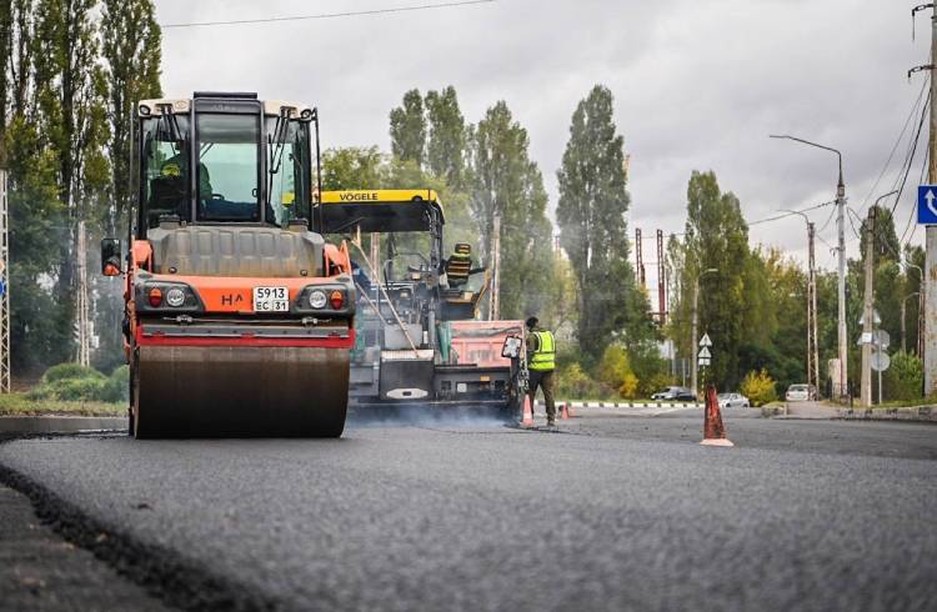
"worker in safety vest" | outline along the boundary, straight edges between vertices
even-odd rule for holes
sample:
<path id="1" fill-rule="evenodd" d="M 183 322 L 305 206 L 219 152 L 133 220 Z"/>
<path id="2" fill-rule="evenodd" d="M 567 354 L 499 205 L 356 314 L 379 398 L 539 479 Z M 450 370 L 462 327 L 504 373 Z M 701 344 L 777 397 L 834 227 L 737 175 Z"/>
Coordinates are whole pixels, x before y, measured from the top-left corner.
<path id="1" fill-rule="evenodd" d="M 532 407 L 534 403 L 538 387 L 542 388 L 546 409 L 548 426 L 555 426 L 556 410 L 554 395 L 554 379 L 556 344 L 552 331 L 540 329 L 538 317 L 532 316 L 526 320 L 527 333 L 526 337 L 527 351 L 527 363 L 529 374 L 529 396 Z"/>
<path id="2" fill-rule="evenodd" d="M 472 270 L 471 245 L 467 243 L 455 243 L 453 252 L 445 262 L 444 270 L 446 274 L 447 283 L 450 288 L 455 288 L 460 287 L 467 282 Z"/>

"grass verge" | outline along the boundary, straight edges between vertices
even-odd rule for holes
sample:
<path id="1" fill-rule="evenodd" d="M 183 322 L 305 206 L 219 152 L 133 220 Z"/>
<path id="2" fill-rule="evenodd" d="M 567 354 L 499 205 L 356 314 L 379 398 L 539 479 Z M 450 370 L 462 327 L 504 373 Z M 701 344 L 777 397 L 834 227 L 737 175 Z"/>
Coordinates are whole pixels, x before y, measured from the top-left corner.
<path id="1" fill-rule="evenodd" d="M 48 399 L 38 400 L 27 399 L 25 393 L 0 394 L 0 416 L 126 416 L 128 406 L 124 403 L 116 403 L 85 401 L 65 401 Z"/>

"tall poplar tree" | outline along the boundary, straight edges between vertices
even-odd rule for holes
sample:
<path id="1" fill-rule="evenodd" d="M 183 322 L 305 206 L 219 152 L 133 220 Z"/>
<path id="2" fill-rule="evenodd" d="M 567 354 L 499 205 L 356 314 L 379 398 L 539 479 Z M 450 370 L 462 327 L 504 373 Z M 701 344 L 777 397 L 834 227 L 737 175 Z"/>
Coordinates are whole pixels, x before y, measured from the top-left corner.
<path id="1" fill-rule="evenodd" d="M 48 283 L 56 278 L 61 261 L 59 246 L 69 237 L 65 230 L 64 209 L 59 199 L 58 180 L 58 159 L 42 129 L 43 121 L 36 101 L 37 91 L 33 58 L 43 50 L 43 44 L 36 36 L 37 25 L 36 8 L 32 0 L 14 0 L 4 4 L 9 30 L 4 32 L 0 52 L 3 56 L 4 82 L 8 84 L 3 112 L 2 148 L 8 173 L 10 227 L 10 260 L 7 275 L 11 315 L 11 362 L 14 372 L 33 371 L 70 357 L 72 330 L 62 315 L 61 306 L 48 290 Z"/>
<path id="2" fill-rule="evenodd" d="M 423 167 L 426 137 L 426 122 L 422 97 L 418 89 L 412 89 L 404 94 L 402 106 L 393 109 L 390 113 L 390 126 L 391 146 L 393 155 L 399 159 L 413 162 L 419 167 Z"/>
<path id="3" fill-rule="evenodd" d="M 110 170 L 106 194 L 100 207 L 91 213 L 95 221 L 93 238 L 127 236 L 128 215 L 132 198 L 130 168 L 130 145 L 132 106 L 139 100 L 160 97 L 161 31 L 155 19 L 155 10 L 151 0 L 104 0 L 101 20 L 101 51 L 107 78 L 106 117 L 109 133 L 106 148 Z M 91 276 L 94 287 L 94 308 L 100 345 L 95 355 L 95 364 L 105 370 L 123 361 L 121 323 L 123 315 L 122 284 L 114 279 L 95 274 Z"/>
<path id="4" fill-rule="evenodd" d="M 460 188 L 464 185 L 465 165 L 466 129 L 464 118 L 459 107 L 456 91 L 451 85 L 439 92 L 430 91 L 426 94 L 425 104 L 429 127 L 426 151 L 427 168 L 436 176 L 443 177 L 451 188 Z"/>
<path id="5" fill-rule="evenodd" d="M 578 105 L 572 117 L 569 138 L 558 175 L 560 197 L 557 208 L 557 219 L 561 232 L 561 243 L 570 259 L 577 280 L 579 303 L 578 334 L 580 345 L 587 354 L 596 359 L 602 355 L 615 333 L 631 327 L 631 335 L 647 335 L 646 299 L 636 290 L 634 271 L 628 260 L 629 248 L 625 216 L 630 204 L 624 167 L 623 137 L 617 133 L 613 117 L 613 100 L 611 91 L 598 84 Z"/>
<path id="6" fill-rule="evenodd" d="M 501 223 L 500 286 L 499 298 L 501 318 L 519 318 L 540 312 L 548 301 L 553 272 L 552 257 L 552 227 L 546 215 L 547 196 L 540 171 L 528 154 L 529 140 L 526 130 L 514 121 L 506 102 L 500 101 L 488 110 L 475 131 L 473 159 L 473 185 L 470 206 L 481 233 L 482 253 L 491 254 L 493 246 L 494 217 L 498 215 Z"/>
<path id="7" fill-rule="evenodd" d="M 0 0 L 0 135 L 4 134 L 7 124 L 7 116 L 10 99 L 9 91 L 11 80 L 9 71 L 12 59 L 13 39 L 13 0 Z M 4 163 L 2 138 L 0 140 L 0 164 Z"/>
<path id="8" fill-rule="evenodd" d="M 746 264 L 750 255 L 748 244 L 748 227 L 742 215 L 739 199 L 732 192 L 722 193 L 713 172 L 702 173 L 693 171 L 687 189 L 686 256 L 683 285 L 685 292 L 682 298 L 691 305 L 697 281 L 699 287 L 698 334 L 708 333 L 713 343 L 711 371 L 715 382 L 733 389 L 740 379 L 739 349 L 744 339 L 744 280 Z M 699 338 L 691 338 L 690 342 L 698 342 Z M 715 272 L 702 274 L 712 268 Z"/>
<path id="9" fill-rule="evenodd" d="M 68 238 L 59 243 L 60 260 L 55 279 L 54 295 L 59 309 L 57 319 L 59 325 L 68 328 L 74 325 L 77 288 L 76 270 L 79 257 L 86 257 L 87 253 L 77 251 L 77 221 L 91 217 L 94 209 L 102 205 L 108 177 L 107 160 L 103 150 L 107 135 L 104 100 L 106 92 L 106 83 L 100 57 L 97 0 L 39 0 L 36 6 L 36 33 L 34 42 L 40 45 L 33 53 L 38 122 L 42 133 L 57 160 L 57 182 L 60 200 L 65 207 Z"/>
<path id="10" fill-rule="evenodd" d="M 122 216 L 129 206 L 131 196 L 129 159 L 130 139 L 130 119 L 134 103 L 140 100 L 160 97 L 161 31 L 155 19 L 155 11 L 152 0 L 104 0 L 104 10 L 101 22 L 102 54 L 106 64 L 108 85 L 107 118 L 110 129 L 108 145 L 111 170 L 110 190 L 113 201 L 108 214 L 108 226 L 113 231 L 116 220 Z"/>

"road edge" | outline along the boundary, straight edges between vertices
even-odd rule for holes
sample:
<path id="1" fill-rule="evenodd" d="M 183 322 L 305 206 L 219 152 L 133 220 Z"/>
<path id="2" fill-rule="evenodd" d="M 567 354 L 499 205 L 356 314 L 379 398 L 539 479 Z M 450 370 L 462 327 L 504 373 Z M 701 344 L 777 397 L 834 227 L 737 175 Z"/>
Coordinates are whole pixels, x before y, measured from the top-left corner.
<path id="1" fill-rule="evenodd" d="M 196 563 L 183 559 L 179 554 L 158 545 L 144 544 L 120 530 L 114 530 L 28 477 L 0 463 L 0 483 L 26 496 L 30 501 L 39 520 L 67 541 L 92 553 L 96 557 L 167 605 L 185 610 L 230 611 L 276 610 L 282 608 L 282 602 L 252 591 L 242 585 L 215 574 Z M 3 445 L 12 442 L 16 438 L 4 440 Z"/>
<path id="2" fill-rule="evenodd" d="M 127 417 L 40 415 L 25 415 L 21 416 L 7 415 L 0 415 L 0 432 L 12 434 L 69 434 L 99 431 L 126 431 L 128 427 L 128 421 Z"/>

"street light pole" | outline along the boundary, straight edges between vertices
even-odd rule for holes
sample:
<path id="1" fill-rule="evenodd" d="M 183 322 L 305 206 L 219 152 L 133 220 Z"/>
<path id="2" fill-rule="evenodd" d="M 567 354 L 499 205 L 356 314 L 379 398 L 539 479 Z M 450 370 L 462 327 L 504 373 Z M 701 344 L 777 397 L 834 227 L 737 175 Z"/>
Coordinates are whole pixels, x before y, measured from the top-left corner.
<path id="1" fill-rule="evenodd" d="M 846 201 L 842 167 L 842 155 L 839 150 L 803 139 L 788 135 L 770 135 L 770 138 L 787 139 L 835 153 L 838 159 L 838 167 L 839 171 L 836 196 L 838 243 L 838 343 L 839 381 L 833 380 L 833 396 L 842 398 L 848 393 L 848 367 L 847 334 L 845 310 L 845 285 L 846 279 L 845 240 L 845 205 Z"/>
<path id="2" fill-rule="evenodd" d="M 693 298 L 691 334 L 692 360 L 691 370 L 692 374 L 691 379 L 691 390 L 693 395 L 697 396 L 698 378 L 698 346 L 699 342 L 698 333 L 698 313 L 699 291 L 699 282 L 702 277 L 709 273 L 714 273 L 718 272 L 718 268 L 708 268 L 696 276 L 694 280 L 693 291 Z"/>
<path id="3" fill-rule="evenodd" d="M 907 300 L 912 297 L 921 296 L 920 292 L 914 292 L 905 296 L 902 301 L 901 310 L 901 325 L 902 347 L 902 352 L 906 352 L 906 310 Z"/>
<path id="4" fill-rule="evenodd" d="M 808 240 L 808 273 L 806 301 L 807 305 L 806 330 L 807 342 L 807 352 L 806 369 L 807 377 L 806 382 L 820 389 L 818 357 L 817 308 L 814 239 L 815 235 L 815 225 L 805 213 L 796 210 L 782 209 L 788 212 L 802 216 L 807 224 Z"/>
<path id="5" fill-rule="evenodd" d="M 904 263 L 908 267 L 915 268 L 919 274 L 919 293 L 918 322 L 916 352 L 917 356 L 923 360 L 925 343 L 924 333 L 925 331 L 924 304 L 926 293 L 925 286 L 926 280 L 922 268 L 909 262 Z"/>

